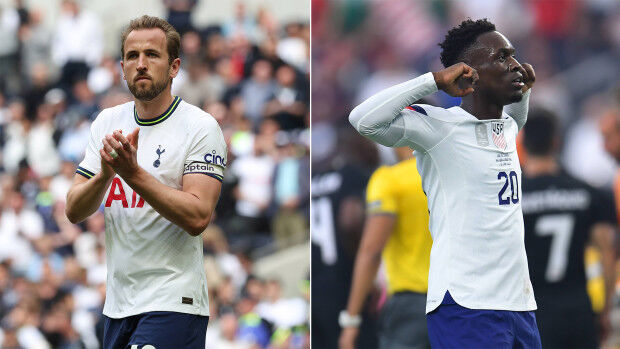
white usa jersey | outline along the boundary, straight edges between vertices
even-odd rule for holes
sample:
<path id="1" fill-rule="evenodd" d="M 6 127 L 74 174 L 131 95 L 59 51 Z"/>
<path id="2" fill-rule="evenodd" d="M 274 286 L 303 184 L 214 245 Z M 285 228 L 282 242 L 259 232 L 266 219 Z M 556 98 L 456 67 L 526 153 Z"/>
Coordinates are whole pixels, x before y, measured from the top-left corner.
<path id="1" fill-rule="evenodd" d="M 524 226 L 521 205 L 521 171 L 516 150 L 516 135 L 525 121 L 529 92 L 512 109 L 526 113 L 519 118 L 503 112 L 501 119 L 480 120 L 459 107 L 447 109 L 425 105 L 403 106 L 437 90 L 432 75 L 427 74 L 393 88 L 383 98 L 393 98 L 378 109 L 379 98 L 372 97 L 351 113 L 351 123 L 365 136 L 389 146 L 408 146 L 416 150 L 417 166 L 422 178 L 422 186 L 427 195 L 430 214 L 430 230 L 433 240 L 430 259 L 429 282 L 426 311 L 430 312 L 440 305 L 447 290 L 459 305 L 472 309 L 524 311 L 536 310 L 536 305 L 530 280 L 524 243 Z"/>
<path id="2" fill-rule="evenodd" d="M 203 265 L 203 246 L 201 236 L 193 237 L 181 228 L 160 215 L 117 175 L 113 180 L 103 199 L 105 215 L 107 279 L 106 298 L 103 313 L 110 318 L 120 318 L 152 311 L 170 311 L 209 316 L 207 283 Z M 102 169 L 99 151 L 103 146 L 102 139 L 120 128 L 125 136 L 130 134 L 136 127 L 140 127 L 137 155 L 138 164 L 163 184 L 181 191 L 184 173 L 201 173 L 221 182 L 226 164 L 226 144 L 221 130 L 214 117 L 176 97 L 165 113 L 154 119 L 140 119 L 132 102 L 103 110 L 91 125 L 91 135 L 85 158 L 80 164 L 76 172 L 90 179 Z"/>

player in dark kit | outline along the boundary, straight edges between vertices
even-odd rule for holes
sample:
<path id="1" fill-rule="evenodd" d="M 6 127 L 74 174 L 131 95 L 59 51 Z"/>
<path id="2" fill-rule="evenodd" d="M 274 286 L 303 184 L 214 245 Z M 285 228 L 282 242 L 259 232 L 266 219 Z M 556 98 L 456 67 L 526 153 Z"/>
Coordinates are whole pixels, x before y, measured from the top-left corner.
<path id="1" fill-rule="evenodd" d="M 615 216 L 615 205 L 611 194 L 597 190 L 565 173 L 555 159 L 558 142 L 558 131 L 554 115 L 545 110 L 531 111 L 524 132 L 524 144 L 528 157 L 523 170 L 522 201 L 525 229 L 525 244 L 529 262 L 530 275 L 538 306 L 536 316 L 543 348 L 596 348 L 598 340 L 604 339 L 609 329 L 609 312 L 613 293 L 614 263 L 614 252 L 613 248 Z M 586 289 L 586 279 L 584 263 L 584 251 L 589 241 L 601 250 L 606 290 L 606 304 L 599 319 L 600 331 L 597 339 L 596 321 Z"/>
<path id="2" fill-rule="evenodd" d="M 339 324 L 339 313 L 346 306 L 351 283 L 355 254 L 362 234 L 364 219 L 364 192 L 371 172 L 350 164 L 331 166 L 328 161 L 316 161 L 313 165 L 312 188 L 311 234 L 312 276 L 311 290 L 312 304 L 311 335 L 313 348 L 337 348 L 341 328 Z M 357 348 L 376 348 L 378 344 L 376 323 L 363 312 Z"/>

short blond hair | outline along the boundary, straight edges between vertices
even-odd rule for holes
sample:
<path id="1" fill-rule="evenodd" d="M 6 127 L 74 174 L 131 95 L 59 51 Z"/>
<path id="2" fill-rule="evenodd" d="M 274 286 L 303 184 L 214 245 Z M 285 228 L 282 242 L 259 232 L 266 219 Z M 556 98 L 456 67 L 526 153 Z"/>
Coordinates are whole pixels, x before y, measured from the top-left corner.
<path id="1" fill-rule="evenodd" d="M 165 20 L 160 18 L 146 15 L 142 16 L 132 20 L 122 33 L 121 38 L 121 59 L 124 59 L 124 48 L 125 42 L 128 36 L 133 30 L 159 28 L 165 33 L 167 46 L 167 50 L 169 57 L 169 63 L 172 63 L 173 60 L 179 57 L 180 43 L 180 35 L 172 25 Z"/>

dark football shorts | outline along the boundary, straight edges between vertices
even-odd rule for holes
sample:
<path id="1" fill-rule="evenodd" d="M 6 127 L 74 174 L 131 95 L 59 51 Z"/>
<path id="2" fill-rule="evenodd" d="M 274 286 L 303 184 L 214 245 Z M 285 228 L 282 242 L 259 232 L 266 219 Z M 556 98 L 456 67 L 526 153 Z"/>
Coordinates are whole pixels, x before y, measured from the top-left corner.
<path id="1" fill-rule="evenodd" d="M 179 348 L 197 348 L 204 349 L 206 333 L 209 317 L 175 312 L 149 312 L 117 319 L 110 318 L 104 315 L 104 330 L 103 349 L 156 349 Z"/>
<path id="2" fill-rule="evenodd" d="M 541 348 L 541 341 L 534 312 L 528 311 L 480 310 L 465 308 L 456 303 L 447 291 L 440 307 L 427 314 L 427 320 L 430 340 L 432 348 L 499 348 L 513 349 L 518 348 L 537 349 Z"/>

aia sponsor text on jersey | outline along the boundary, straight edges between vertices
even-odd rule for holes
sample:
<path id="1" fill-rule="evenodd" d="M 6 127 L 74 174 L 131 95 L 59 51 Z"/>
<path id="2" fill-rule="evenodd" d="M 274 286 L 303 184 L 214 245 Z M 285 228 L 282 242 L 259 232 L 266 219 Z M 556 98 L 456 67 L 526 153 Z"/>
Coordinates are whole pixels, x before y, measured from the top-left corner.
<path id="1" fill-rule="evenodd" d="M 107 198 L 105 203 L 105 207 L 111 207 L 113 201 L 121 201 L 122 206 L 125 208 L 129 208 L 129 204 L 121 181 L 119 177 L 114 177 L 109 190 Z M 131 208 L 139 207 L 137 208 L 143 207 L 145 202 L 142 197 L 138 197 L 136 192 L 132 190 L 131 203 Z"/>

